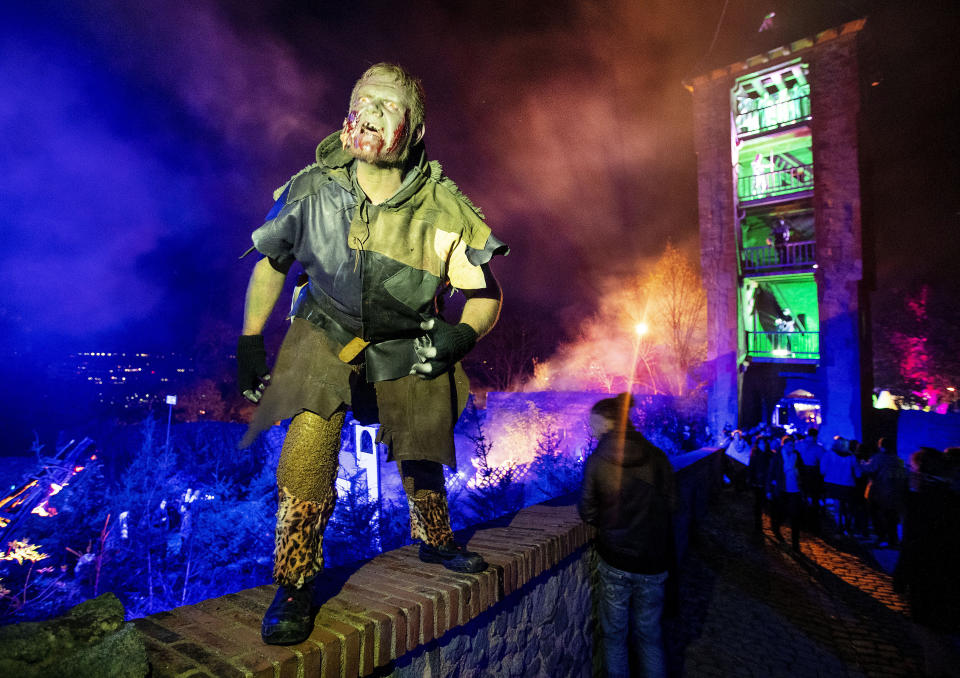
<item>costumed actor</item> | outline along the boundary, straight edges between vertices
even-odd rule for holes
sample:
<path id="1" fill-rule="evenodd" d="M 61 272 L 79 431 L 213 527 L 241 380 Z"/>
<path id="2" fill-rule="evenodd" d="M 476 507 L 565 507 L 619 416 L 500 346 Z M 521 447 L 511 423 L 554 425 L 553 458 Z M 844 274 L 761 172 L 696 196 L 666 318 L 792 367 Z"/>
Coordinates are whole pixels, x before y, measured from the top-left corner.
<path id="1" fill-rule="evenodd" d="M 469 385 L 459 362 L 496 322 L 502 296 L 488 265 L 491 257 L 508 251 L 484 223 L 481 213 L 424 153 L 424 97 L 421 83 L 399 66 L 380 63 L 369 68 L 355 84 L 343 128 L 319 142 L 315 163 L 302 170 L 275 193 L 276 204 L 252 236 L 254 248 L 264 256 L 253 269 L 246 295 L 243 329 L 238 346 L 238 386 L 245 397 L 259 405 L 241 447 L 276 421 L 292 417 L 277 469 L 278 501 L 273 578 L 280 587 L 262 622 L 262 638 L 268 644 L 295 644 L 308 638 L 315 614 L 312 581 L 323 569 L 322 541 L 325 527 L 334 509 L 341 430 L 348 407 L 363 424 L 380 420 L 378 439 L 398 465 L 409 504 L 411 536 L 420 541 L 419 559 L 461 572 L 478 572 L 487 567 L 481 556 L 458 545 L 451 530 L 442 465 L 455 466 L 453 427 L 465 404 Z M 272 374 L 268 374 L 262 331 L 295 260 L 310 279 L 300 293 Z M 436 300 L 441 290 L 460 289 L 467 297 L 459 323 L 450 324 L 438 315 Z"/>

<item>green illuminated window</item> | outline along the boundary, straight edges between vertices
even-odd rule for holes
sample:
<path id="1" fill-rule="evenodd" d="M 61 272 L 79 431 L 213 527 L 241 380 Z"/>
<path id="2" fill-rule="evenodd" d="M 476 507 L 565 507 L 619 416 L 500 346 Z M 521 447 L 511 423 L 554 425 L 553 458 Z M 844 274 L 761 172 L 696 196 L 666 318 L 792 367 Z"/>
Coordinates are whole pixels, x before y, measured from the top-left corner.
<path id="1" fill-rule="evenodd" d="M 753 135 L 766 133 L 803 122 L 810 119 L 810 86 L 807 80 L 808 66 L 802 63 L 794 62 L 785 66 L 781 65 L 773 70 L 756 72 L 738 79 L 733 91 L 733 110 L 738 139 L 742 139 Z"/>
<path id="2" fill-rule="evenodd" d="M 804 127 L 777 134 L 758 137 L 739 143 L 737 147 L 737 183 L 738 197 L 741 203 L 746 203 L 779 199 L 812 190 L 814 180 L 811 138 L 808 128 Z"/>
<path id="3" fill-rule="evenodd" d="M 816 283 L 811 273 L 783 276 L 771 276 L 745 279 L 740 290 L 740 322 L 746 341 L 746 351 L 751 357 L 766 360 L 814 360 L 819 358 L 819 320 Z"/>
<path id="4" fill-rule="evenodd" d="M 808 201 L 799 201 L 792 203 L 780 203 L 772 208 L 747 210 L 741 220 L 741 240 L 740 244 L 741 270 L 746 275 L 771 272 L 780 269 L 810 269 L 816 266 L 816 246 L 813 211 Z"/>

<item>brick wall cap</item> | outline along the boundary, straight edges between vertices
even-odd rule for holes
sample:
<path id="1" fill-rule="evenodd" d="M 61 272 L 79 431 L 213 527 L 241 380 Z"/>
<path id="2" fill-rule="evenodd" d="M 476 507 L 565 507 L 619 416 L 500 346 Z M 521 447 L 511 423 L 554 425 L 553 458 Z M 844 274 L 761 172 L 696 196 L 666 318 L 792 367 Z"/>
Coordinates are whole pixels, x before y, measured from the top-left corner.
<path id="1" fill-rule="evenodd" d="M 854 35 L 864 28 L 867 18 L 860 18 L 820 32 L 813 37 L 806 37 L 793 41 L 787 45 L 777 47 L 762 54 L 755 55 L 748 58 L 723 67 L 711 70 L 709 74 L 702 74 L 681 81 L 688 91 L 693 92 L 695 88 L 702 85 L 711 80 L 715 80 L 745 70 L 740 66 L 745 63 L 750 67 L 755 67 L 777 59 L 793 55 L 799 52 L 844 36 Z"/>

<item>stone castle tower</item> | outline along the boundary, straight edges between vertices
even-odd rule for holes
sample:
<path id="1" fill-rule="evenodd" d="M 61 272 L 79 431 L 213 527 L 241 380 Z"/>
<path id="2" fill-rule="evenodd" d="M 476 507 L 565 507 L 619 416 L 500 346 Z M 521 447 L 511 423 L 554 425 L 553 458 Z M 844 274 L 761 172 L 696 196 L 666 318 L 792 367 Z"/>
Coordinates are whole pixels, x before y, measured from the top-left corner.
<path id="1" fill-rule="evenodd" d="M 856 39 L 866 20 L 857 20 L 697 77 L 686 83 L 694 98 L 695 147 L 698 157 L 699 217 L 703 278 L 708 302 L 709 422 L 715 432 L 725 425 L 748 427 L 764 421 L 805 429 L 819 424 L 826 434 L 862 439 L 862 415 L 869 398 L 863 328 L 868 327 L 861 288 L 863 275 L 857 130 L 860 99 Z"/>

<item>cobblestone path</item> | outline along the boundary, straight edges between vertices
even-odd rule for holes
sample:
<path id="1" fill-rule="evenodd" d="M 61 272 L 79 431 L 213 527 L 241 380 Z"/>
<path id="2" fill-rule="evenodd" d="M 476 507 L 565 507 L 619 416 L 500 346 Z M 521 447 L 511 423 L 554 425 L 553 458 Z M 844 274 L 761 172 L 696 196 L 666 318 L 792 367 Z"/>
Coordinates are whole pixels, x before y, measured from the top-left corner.
<path id="1" fill-rule="evenodd" d="M 917 630 L 906 614 L 907 604 L 892 588 L 891 577 L 870 561 L 869 553 L 854 542 L 834 543 L 803 534 L 799 556 L 774 539 L 768 524 L 762 536 L 753 534 L 748 495 L 724 491 L 697 532 L 681 570 L 680 617 L 665 622 L 667 649 L 671 676 L 839 677 L 850 676 L 922 676 L 924 663 Z"/>

